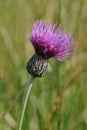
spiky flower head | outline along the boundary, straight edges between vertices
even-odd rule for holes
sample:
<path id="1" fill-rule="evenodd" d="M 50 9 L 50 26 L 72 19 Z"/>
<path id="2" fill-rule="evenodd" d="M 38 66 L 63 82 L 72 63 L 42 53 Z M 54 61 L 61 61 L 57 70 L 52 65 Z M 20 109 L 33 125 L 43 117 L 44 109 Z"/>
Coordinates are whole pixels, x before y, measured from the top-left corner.
<path id="1" fill-rule="evenodd" d="M 33 27 L 31 35 L 30 40 L 34 47 L 37 54 L 43 57 L 49 59 L 47 58 L 53 57 L 61 61 L 64 60 L 65 57 L 73 51 L 73 40 L 71 36 L 68 32 L 64 31 L 61 30 L 59 26 L 57 29 L 55 24 L 52 24 L 52 22 L 47 23 L 43 21 L 39 20 L 35 22 Z"/>
<path id="2" fill-rule="evenodd" d="M 49 58 L 53 57 L 57 59 L 58 60 L 63 61 L 67 55 L 73 52 L 73 45 L 74 41 L 71 35 L 67 32 L 60 29 L 60 27 L 58 27 L 57 29 L 56 24 L 52 24 L 52 22 L 46 23 L 45 21 L 39 20 L 34 23 L 31 35 L 31 37 L 29 38 L 34 47 L 35 51 L 35 55 L 39 55 L 37 56 L 45 60 L 46 62 Z M 29 73 L 29 68 L 30 67 L 27 67 L 28 69 L 27 69 Z M 27 65 L 27 66 L 29 65 L 29 61 Z M 31 71 L 30 73 L 32 73 Z M 36 64 L 36 61 L 35 62 Z M 46 72 L 46 69 L 45 70 Z M 34 76 L 34 73 L 33 74 Z"/>

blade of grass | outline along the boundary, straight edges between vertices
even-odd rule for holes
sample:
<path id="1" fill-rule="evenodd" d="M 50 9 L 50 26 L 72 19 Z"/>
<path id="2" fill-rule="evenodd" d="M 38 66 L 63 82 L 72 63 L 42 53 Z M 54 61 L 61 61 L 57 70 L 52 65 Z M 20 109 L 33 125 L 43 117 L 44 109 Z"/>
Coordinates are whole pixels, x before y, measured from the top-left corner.
<path id="1" fill-rule="evenodd" d="M 0 28 L 0 32 L 6 46 L 7 47 L 10 54 L 12 60 L 14 64 L 18 71 L 18 73 L 21 79 L 21 83 L 24 84 L 26 80 L 26 75 L 25 77 L 24 72 L 21 68 L 21 61 L 15 48 L 9 34 L 7 29 L 6 29 L 5 25 L 3 25 L 1 24 Z"/>

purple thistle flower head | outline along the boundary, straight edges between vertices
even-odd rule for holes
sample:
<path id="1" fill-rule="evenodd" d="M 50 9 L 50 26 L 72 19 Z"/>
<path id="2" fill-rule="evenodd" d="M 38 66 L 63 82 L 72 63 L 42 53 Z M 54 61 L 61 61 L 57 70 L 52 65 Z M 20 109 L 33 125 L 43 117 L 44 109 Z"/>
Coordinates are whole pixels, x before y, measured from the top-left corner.
<path id="1" fill-rule="evenodd" d="M 59 26 L 57 29 L 56 25 L 52 24 L 52 22 L 47 23 L 43 21 L 39 20 L 34 23 L 31 35 L 30 40 L 33 45 L 35 49 L 35 53 L 28 62 L 26 66 L 28 72 L 35 77 L 42 77 L 45 73 L 47 71 L 48 63 L 48 59 L 52 57 L 53 57 L 61 61 L 63 61 L 67 55 L 73 52 L 73 45 L 74 41 L 71 36 L 70 34 L 65 31 L 62 31 Z"/>
<path id="2" fill-rule="evenodd" d="M 60 29 L 60 27 L 57 28 L 55 24 L 52 24 L 52 22 L 47 23 L 41 20 L 39 20 L 34 23 L 31 35 L 30 40 L 33 45 L 35 49 L 35 51 L 37 54 L 38 55 L 46 59 L 50 59 L 48 58 L 53 57 L 57 59 L 58 60 L 63 61 L 67 55 L 73 52 L 73 45 L 74 41 L 71 35 L 67 32 Z"/>

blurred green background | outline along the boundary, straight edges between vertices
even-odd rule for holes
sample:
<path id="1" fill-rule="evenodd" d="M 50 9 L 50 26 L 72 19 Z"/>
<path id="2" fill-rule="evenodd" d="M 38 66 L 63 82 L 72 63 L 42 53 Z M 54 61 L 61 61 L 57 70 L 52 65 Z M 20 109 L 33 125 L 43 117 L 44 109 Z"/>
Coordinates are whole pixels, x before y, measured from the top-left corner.
<path id="1" fill-rule="evenodd" d="M 26 64 L 28 60 L 34 53 L 33 47 L 26 36 L 30 34 L 32 28 L 33 22 L 38 19 L 42 19 L 48 21 L 53 21 L 72 34 L 75 40 L 75 52 L 70 56 L 64 62 L 60 62 L 54 59 L 50 59 L 49 64 L 48 72 L 43 78 L 39 79 L 39 78 L 35 80 L 32 89 L 31 94 L 27 106 L 24 119 L 23 126 L 23 130 L 87 130 L 87 0 L 0 0 L 0 130 L 15 130 L 17 125 L 19 112 L 22 99 L 24 91 L 24 87 L 26 82 L 28 78 L 28 74 L 26 70 Z"/>

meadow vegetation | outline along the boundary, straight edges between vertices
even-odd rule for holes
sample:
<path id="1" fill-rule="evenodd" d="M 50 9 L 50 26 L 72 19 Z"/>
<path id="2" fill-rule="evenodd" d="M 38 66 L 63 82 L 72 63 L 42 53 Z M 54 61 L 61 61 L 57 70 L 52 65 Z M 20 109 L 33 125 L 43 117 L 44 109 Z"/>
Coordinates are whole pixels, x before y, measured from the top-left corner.
<path id="1" fill-rule="evenodd" d="M 23 126 L 23 130 L 87 130 L 87 1 L 85 0 L 0 0 L 0 130 L 15 130 L 17 125 L 19 112 L 22 99 L 24 92 L 25 85 L 29 75 L 26 70 L 26 64 L 30 57 L 34 54 L 34 50 L 32 45 L 26 35 L 30 35 L 30 34 L 34 20 L 40 19 L 48 21 L 53 21 L 53 23 L 57 23 L 59 25 L 64 29 L 71 33 L 75 40 L 75 52 L 71 55 L 63 62 L 58 61 L 52 58 L 49 61 L 49 66 L 48 71 L 44 77 L 35 79 L 27 106 L 24 119 Z"/>

